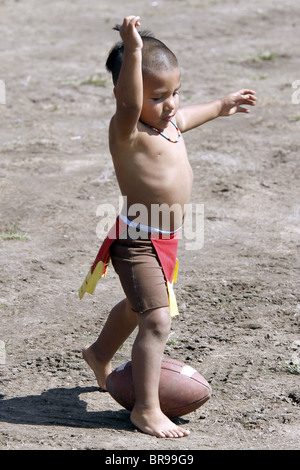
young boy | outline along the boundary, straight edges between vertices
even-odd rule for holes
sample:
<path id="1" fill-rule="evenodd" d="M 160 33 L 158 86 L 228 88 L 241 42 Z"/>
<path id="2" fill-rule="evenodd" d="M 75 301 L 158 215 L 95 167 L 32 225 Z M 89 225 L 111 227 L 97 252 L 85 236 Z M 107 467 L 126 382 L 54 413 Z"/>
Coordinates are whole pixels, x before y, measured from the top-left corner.
<path id="1" fill-rule="evenodd" d="M 228 116 L 238 112 L 250 112 L 241 106 L 255 104 L 255 92 L 251 90 L 242 90 L 215 101 L 204 104 L 179 108 L 180 70 L 175 56 L 163 43 L 148 35 L 140 35 L 137 30 L 141 18 L 134 16 L 125 18 L 119 30 L 122 40 L 112 50 L 107 61 L 107 68 L 113 75 L 116 111 L 111 120 L 109 131 L 110 149 L 120 190 L 127 202 L 125 213 L 121 213 L 115 240 L 111 240 L 105 253 L 106 259 L 108 252 L 127 297 L 113 308 L 97 341 L 83 350 L 83 357 L 95 373 L 99 386 L 105 389 L 105 381 L 111 370 L 111 361 L 115 353 L 137 326 L 138 331 L 132 350 L 132 367 L 136 400 L 131 415 L 131 422 L 143 432 L 159 437 L 175 438 L 187 436 L 189 431 L 173 423 L 160 409 L 158 389 L 162 356 L 170 330 L 170 296 L 167 289 L 171 282 L 167 274 L 168 268 L 172 278 L 175 267 L 178 230 L 183 222 L 184 205 L 189 202 L 192 187 L 193 173 L 188 160 L 185 145 L 181 134 L 219 116 Z M 153 207 L 162 206 L 175 208 L 169 220 L 153 220 Z M 134 222 L 135 208 L 146 208 L 139 213 L 138 225 Z M 140 237 L 129 235 L 132 228 L 138 229 Z M 81 296 L 87 289 L 88 277 Z"/>

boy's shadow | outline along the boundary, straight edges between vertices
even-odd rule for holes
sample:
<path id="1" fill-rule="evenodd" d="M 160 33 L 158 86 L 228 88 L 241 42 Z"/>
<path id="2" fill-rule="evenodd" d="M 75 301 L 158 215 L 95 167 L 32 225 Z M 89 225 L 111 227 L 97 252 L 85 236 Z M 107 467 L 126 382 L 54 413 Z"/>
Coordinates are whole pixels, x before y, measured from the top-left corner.
<path id="1" fill-rule="evenodd" d="M 129 411 L 122 409 L 115 411 L 111 410 L 99 411 L 87 411 L 87 403 L 79 398 L 79 394 L 98 391 L 101 393 L 101 389 L 94 387 L 76 387 L 74 388 L 58 388 L 50 389 L 40 395 L 32 395 L 7 399 L 6 400 L 4 395 L 0 395 L 0 422 L 4 422 L 20 424 L 51 426 L 55 425 L 59 426 L 89 428 L 109 428 L 133 431 L 135 428 L 130 421 L 129 417 L 130 415 Z"/>

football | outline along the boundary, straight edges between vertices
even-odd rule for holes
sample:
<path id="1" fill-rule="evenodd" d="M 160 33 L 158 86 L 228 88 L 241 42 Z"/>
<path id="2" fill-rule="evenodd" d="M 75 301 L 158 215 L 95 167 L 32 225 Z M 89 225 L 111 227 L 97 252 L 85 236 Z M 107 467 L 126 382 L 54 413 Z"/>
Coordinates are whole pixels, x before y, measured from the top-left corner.
<path id="1" fill-rule="evenodd" d="M 194 411 L 204 404 L 211 397 L 211 388 L 207 381 L 193 368 L 177 360 L 163 356 L 159 386 L 159 396 L 161 408 L 164 414 L 170 418 L 182 416 Z M 131 360 L 115 369 L 107 378 L 106 383 L 107 390 L 114 399 L 123 407 L 129 410 L 133 408 L 135 401 L 134 389 L 132 377 L 132 367 Z"/>

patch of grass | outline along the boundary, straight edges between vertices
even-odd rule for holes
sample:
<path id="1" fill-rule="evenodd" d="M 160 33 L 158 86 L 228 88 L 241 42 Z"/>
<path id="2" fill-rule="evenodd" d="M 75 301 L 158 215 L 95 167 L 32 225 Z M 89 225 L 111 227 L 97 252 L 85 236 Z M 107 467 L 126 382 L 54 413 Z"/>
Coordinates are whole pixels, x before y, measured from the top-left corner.
<path id="1" fill-rule="evenodd" d="M 101 77 L 102 76 L 98 74 L 94 74 L 79 83 L 81 85 L 88 85 L 100 87 L 105 87 L 107 83 L 107 81 L 106 79 Z"/>
<path id="2" fill-rule="evenodd" d="M 269 78 L 269 74 L 265 73 L 266 74 L 258 74 L 260 75 L 254 74 L 249 74 L 248 77 L 252 80 L 256 80 L 254 81 L 261 80 L 265 80 Z"/>
<path id="3" fill-rule="evenodd" d="M 101 75 L 96 73 L 97 74 L 93 74 L 88 77 L 84 79 L 79 79 L 69 80 L 61 82 L 62 86 L 78 87 L 79 86 L 86 85 L 98 87 L 105 87 L 107 84 L 107 79 L 102 77 Z"/>
<path id="4" fill-rule="evenodd" d="M 270 62 L 276 60 L 279 56 L 273 52 L 268 50 L 261 50 L 259 52 L 235 59 L 231 59 L 231 62 L 236 63 L 245 63 L 243 62 L 249 63 Z"/>
<path id="5" fill-rule="evenodd" d="M 268 50 L 264 50 L 266 51 L 260 51 L 258 54 L 258 60 L 265 61 L 271 61 L 275 60 L 278 56 L 274 53 Z"/>
<path id="6" fill-rule="evenodd" d="M 300 120 L 300 115 L 299 114 L 295 116 L 290 118 L 290 121 L 293 122 L 299 122 Z"/>
<path id="7" fill-rule="evenodd" d="M 0 239 L 3 240 L 16 240 L 27 241 L 31 239 L 29 235 L 25 232 L 21 231 L 17 224 L 13 223 L 7 227 L 7 229 L 2 232 L 0 232 Z"/>
<path id="8" fill-rule="evenodd" d="M 269 79 L 268 78 L 268 74 L 262 74 L 260 75 L 259 75 L 258 79 L 261 80 Z"/>

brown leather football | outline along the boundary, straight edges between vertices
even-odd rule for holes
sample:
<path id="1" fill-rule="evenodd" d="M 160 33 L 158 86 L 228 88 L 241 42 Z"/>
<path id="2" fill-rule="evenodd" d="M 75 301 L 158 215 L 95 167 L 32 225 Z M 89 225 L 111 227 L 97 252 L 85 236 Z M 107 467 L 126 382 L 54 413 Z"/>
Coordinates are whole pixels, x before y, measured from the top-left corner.
<path id="1" fill-rule="evenodd" d="M 197 409 L 205 403 L 211 397 L 211 388 L 207 381 L 194 368 L 179 361 L 168 357 L 163 357 L 161 371 L 159 386 L 159 396 L 161 409 L 166 416 L 171 417 L 177 417 L 185 415 Z M 107 378 L 106 383 L 107 390 L 114 399 L 123 407 L 129 410 L 133 408 L 135 401 L 134 389 L 132 377 L 132 363 L 129 361 L 115 369 Z"/>

